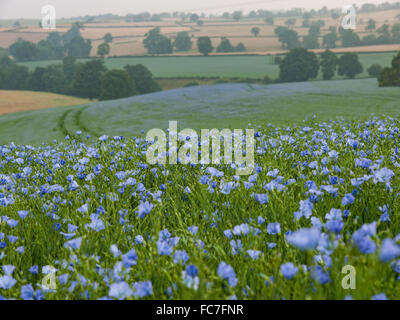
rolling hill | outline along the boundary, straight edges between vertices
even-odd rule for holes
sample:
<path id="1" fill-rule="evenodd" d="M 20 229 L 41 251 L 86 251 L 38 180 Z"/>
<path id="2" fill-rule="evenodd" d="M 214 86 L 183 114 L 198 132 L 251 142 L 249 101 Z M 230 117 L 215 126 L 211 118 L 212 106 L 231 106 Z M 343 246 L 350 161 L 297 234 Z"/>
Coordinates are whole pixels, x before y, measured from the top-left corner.
<path id="1" fill-rule="evenodd" d="M 140 135 L 142 130 L 146 131 L 153 128 L 167 129 L 169 120 L 177 120 L 179 128 L 244 128 L 250 123 L 260 125 L 270 123 L 278 125 L 287 125 L 300 122 L 315 115 L 319 120 L 328 121 L 342 117 L 350 119 L 367 117 L 373 114 L 380 115 L 384 114 L 395 117 L 400 113 L 400 90 L 396 88 L 379 88 L 375 79 L 363 79 L 361 80 L 342 80 L 279 84 L 265 86 L 244 84 L 223 84 L 177 89 L 105 102 L 99 102 L 70 107 L 62 107 L 4 115 L 0 117 L 0 144 L 12 142 L 36 144 L 57 139 L 63 139 L 67 134 L 74 135 L 76 131 L 80 130 L 94 137 L 105 134 L 131 136 Z"/>

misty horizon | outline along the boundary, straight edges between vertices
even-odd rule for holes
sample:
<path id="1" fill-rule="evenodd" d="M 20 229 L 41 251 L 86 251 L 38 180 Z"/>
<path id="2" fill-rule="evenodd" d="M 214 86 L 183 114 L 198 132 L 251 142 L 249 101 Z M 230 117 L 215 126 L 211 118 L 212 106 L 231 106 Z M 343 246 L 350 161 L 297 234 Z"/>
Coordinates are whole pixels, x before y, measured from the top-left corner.
<path id="1" fill-rule="evenodd" d="M 57 19 L 68 18 L 73 18 L 87 16 L 94 16 L 104 14 L 112 14 L 124 16 L 130 13 L 136 14 L 142 12 L 159 13 L 166 12 L 171 13 L 176 11 L 183 12 L 214 14 L 220 14 L 225 11 L 231 12 L 237 10 L 247 12 L 260 9 L 274 11 L 281 11 L 296 8 L 302 8 L 308 10 L 315 9 L 319 9 L 326 6 L 330 9 L 340 8 L 346 5 L 355 4 L 359 6 L 365 3 L 381 4 L 387 2 L 391 3 L 398 2 L 398 0 L 387 1 L 361 0 L 309 0 L 305 1 L 293 0 L 272 0 L 239 2 L 241 0 L 202 0 L 201 5 L 197 1 L 189 0 L 173 0 L 167 1 L 153 0 L 149 0 L 144 3 L 136 4 L 131 1 L 123 0 L 106 1 L 102 0 L 88 0 L 84 2 L 75 0 L 66 1 L 56 0 L 49 1 L 47 0 L 21 0 L 17 1 L 5 0 L 0 0 L 0 19 L 42 19 L 41 8 L 46 5 L 52 5 L 57 9 Z"/>

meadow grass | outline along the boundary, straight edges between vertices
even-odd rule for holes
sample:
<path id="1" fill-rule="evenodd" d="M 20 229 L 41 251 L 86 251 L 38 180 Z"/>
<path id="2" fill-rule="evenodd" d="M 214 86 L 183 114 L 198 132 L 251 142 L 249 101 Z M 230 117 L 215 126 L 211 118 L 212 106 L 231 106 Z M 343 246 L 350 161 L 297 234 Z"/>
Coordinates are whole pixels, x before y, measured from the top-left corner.
<path id="1" fill-rule="evenodd" d="M 354 80 L 321 81 L 263 86 L 248 84 L 224 84 L 178 89 L 119 100 L 76 106 L 25 112 L 7 115 L 0 117 L 0 143 L 38 143 L 63 139 L 66 134 L 73 135 L 76 131 L 80 130 L 95 137 L 103 134 L 133 136 L 154 128 L 167 128 L 169 120 L 177 120 L 179 126 L 193 128 L 243 128 L 249 123 L 264 125 L 269 123 L 277 125 L 286 125 L 300 123 L 306 118 L 315 115 L 322 121 L 334 120 L 341 116 L 347 119 L 363 119 L 371 114 L 397 116 L 399 112 L 399 90 L 394 88 L 379 88 L 375 79 Z"/>

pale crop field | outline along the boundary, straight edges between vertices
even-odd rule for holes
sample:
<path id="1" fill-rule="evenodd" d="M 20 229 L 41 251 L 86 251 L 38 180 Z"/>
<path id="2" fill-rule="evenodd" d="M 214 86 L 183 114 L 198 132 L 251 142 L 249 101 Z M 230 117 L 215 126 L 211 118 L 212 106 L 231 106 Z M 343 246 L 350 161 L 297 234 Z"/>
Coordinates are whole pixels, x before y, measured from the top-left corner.
<path id="1" fill-rule="evenodd" d="M 276 18 L 273 26 L 267 25 L 260 19 L 243 19 L 238 22 L 232 20 L 212 19 L 206 18 L 202 27 L 194 23 L 183 22 L 179 19 L 165 19 L 159 22 L 129 22 L 113 20 L 90 23 L 84 23 L 81 31 L 84 38 L 93 40 L 92 56 L 97 56 L 97 48 L 106 33 L 110 33 L 114 38 L 111 48 L 110 56 L 145 55 L 147 52 L 142 43 L 146 33 L 155 27 L 160 27 L 162 33 L 174 39 L 179 32 L 187 31 L 193 39 L 193 49 L 185 54 L 191 55 L 197 52 L 196 39 L 204 35 L 212 37 L 214 47 L 218 46 L 222 37 L 227 37 L 234 46 L 242 42 L 250 53 L 278 53 L 282 51 L 280 43 L 274 33 L 274 29 L 279 26 L 286 26 L 285 22 L 289 18 Z M 41 29 L 36 23 L 29 26 L 15 29 L 11 32 L 9 27 L 0 28 L 0 47 L 8 47 L 19 38 L 36 43 L 46 38 L 49 31 Z M 361 13 L 357 15 L 358 22 L 356 31 L 361 38 L 370 33 L 365 30 L 368 19 L 373 19 L 377 21 L 377 29 L 385 23 L 391 25 L 400 22 L 396 17 L 400 12 L 400 10 L 393 10 L 371 13 Z M 357 52 L 382 52 L 398 50 L 398 45 L 385 45 L 384 46 L 362 47 L 356 47 Z M 323 20 L 326 24 L 321 30 L 321 37 L 328 32 L 330 26 L 340 27 L 341 17 L 336 20 L 326 17 L 313 17 L 311 21 Z M 308 28 L 302 28 L 303 17 L 298 17 L 295 24 L 292 28 L 299 34 L 300 38 L 308 34 Z M 64 23 L 57 26 L 57 32 L 66 33 L 70 25 Z M 260 27 L 259 37 L 255 38 L 251 33 L 251 27 Z M 342 53 L 350 49 L 341 49 Z M 180 56 L 186 53 L 179 53 Z"/>
<path id="2" fill-rule="evenodd" d="M 0 115 L 13 113 L 31 110 L 36 110 L 50 108 L 54 107 L 69 106 L 77 105 L 87 103 L 89 103 L 89 100 L 72 97 L 50 93 L 39 92 L 25 91 L 10 91 L 0 90 Z"/>

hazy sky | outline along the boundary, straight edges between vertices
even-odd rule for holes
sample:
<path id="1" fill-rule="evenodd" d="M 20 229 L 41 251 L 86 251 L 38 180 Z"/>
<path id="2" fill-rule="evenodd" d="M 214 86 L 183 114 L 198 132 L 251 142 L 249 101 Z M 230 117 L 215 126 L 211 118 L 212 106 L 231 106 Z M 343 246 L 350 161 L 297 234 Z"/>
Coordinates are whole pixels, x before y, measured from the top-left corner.
<path id="1" fill-rule="evenodd" d="M 203 11 L 207 13 L 213 13 L 238 10 L 249 11 L 253 9 L 265 9 L 274 10 L 294 8 L 318 9 L 325 5 L 329 8 L 336 8 L 352 4 L 391 2 L 395 2 L 400 0 L 310 0 L 234 0 L 149 0 L 142 1 L 134 0 L 0 0 L 0 19 L 29 18 L 42 18 L 41 11 L 42 6 L 50 4 L 56 8 L 57 17 L 72 17 L 105 13 L 111 13 L 123 15 L 130 13 L 137 13 L 145 11 L 153 12 L 153 13 L 178 11 L 193 12 Z"/>

